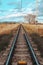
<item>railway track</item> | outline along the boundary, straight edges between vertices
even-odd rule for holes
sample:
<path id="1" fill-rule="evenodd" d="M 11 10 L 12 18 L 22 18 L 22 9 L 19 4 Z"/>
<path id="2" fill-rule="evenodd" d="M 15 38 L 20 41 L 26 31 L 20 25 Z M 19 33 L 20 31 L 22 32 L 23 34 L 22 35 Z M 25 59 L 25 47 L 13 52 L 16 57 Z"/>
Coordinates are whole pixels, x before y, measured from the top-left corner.
<path id="1" fill-rule="evenodd" d="M 4 49 L 4 50 L 1 51 L 0 53 L 0 65 L 4 65 L 5 62 L 8 56 L 9 52 L 12 45 L 13 39 L 15 38 L 15 35 L 17 30 L 17 27 L 15 32 L 15 29 L 14 30 L 12 30 L 12 37 L 9 39 L 9 42 L 8 42 L 9 43 L 8 45 L 7 48 Z M 3 43 L 5 43 L 3 42 Z M 4 38 L 4 37 L 3 37 Z M 3 40 L 2 41 L 3 41 Z M 0 42 L 1 43 L 1 42 Z"/>
<path id="2" fill-rule="evenodd" d="M 40 61 L 41 57 L 40 59 L 40 54 L 38 50 L 36 45 L 34 43 L 30 43 L 31 41 L 31 37 L 29 40 L 27 34 L 25 30 L 22 26 L 21 24 L 18 30 L 14 40 L 13 40 L 11 48 L 7 58 L 4 64 L 1 65 L 21 65 L 19 64 L 23 65 L 21 64 L 24 63 L 24 65 L 43 65 L 43 62 Z M 39 54 L 38 55 L 38 53 L 39 53 Z"/>

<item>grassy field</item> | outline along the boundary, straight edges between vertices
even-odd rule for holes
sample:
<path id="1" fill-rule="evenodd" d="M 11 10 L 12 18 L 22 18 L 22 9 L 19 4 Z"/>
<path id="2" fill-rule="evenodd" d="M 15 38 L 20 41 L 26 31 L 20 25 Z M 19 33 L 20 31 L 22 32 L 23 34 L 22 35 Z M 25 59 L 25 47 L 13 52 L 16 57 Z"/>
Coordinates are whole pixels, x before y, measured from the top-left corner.
<path id="1" fill-rule="evenodd" d="M 9 34 L 14 28 L 16 31 L 16 27 L 17 28 L 19 24 L 0 24 L 0 34 Z"/>
<path id="2" fill-rule="evenodd" d="M 23 24 L 23 25 L 27 31 L 28 32 L 31 34 L 32 33 L 36 33 L 40 35 L 41 36 L 43 36 L 43 25 L 39 24 L 35 25 L 36 24 Z"/>
<path id="3" fill-rule="evenodd" d="M 12 34 L 15 34 L 19 25 L 20 24 L 0 24 L 0 52 L 6 48 L 7 48 L 8 44 L 9 44 L 11 39 L 14 35 Z"/>
<path id="4" fill-rule="evenodd" d="M 35 25 L 36 24 L 23 24 L 23 25 L 27 32 L 31 37 L 33 42 L 36 44 L 37 44 L 39 50 L 40 50 L 42 58 L 43 56 L 43 25 L 39 24 Z"/>

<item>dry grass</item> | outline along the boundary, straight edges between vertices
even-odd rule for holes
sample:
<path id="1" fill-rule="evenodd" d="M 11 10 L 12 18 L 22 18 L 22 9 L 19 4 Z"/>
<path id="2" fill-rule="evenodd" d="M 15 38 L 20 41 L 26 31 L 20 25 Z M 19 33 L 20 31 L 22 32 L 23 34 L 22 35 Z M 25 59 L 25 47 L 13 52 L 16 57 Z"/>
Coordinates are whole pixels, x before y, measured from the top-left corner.
<path id="1" fill-rule="evenodd" d="M 17 28 L 19 24 L 0 24 L 0 34 L 9 34 L 11 31 L 12 30 Z"/>
<path id="2" fill-rule="evenodd" d="M 43 25 L 39 25 L 38 23 L 38 25 L 32 24 L 23 24 L 23 25 L 27 31 L 28 32 L 31 34 L 32 33 L 36 33 L 40 35 L 41 36 L 43 36 Z"/>
<path id="3" fill-rule="evenodd" d="M 33 42 L 36 44 L 37 44 L 39 50 L 40 50 L 42 58 L 43 56 L 43 25 L 38 25 L 40 24 L 36 25 L 28 24 L 23 24 L 23 25 L 27 32 L 31 37 Z"/>
<path id="4" fill-rule="evenodd" d="M 16 32 L 19 25 L 20 24 L 0 24 L 0 51 L 5 50 L 3 49 L 7 48 L 8 44 L 9 44 L 11 39 L 14 35 Z"/>

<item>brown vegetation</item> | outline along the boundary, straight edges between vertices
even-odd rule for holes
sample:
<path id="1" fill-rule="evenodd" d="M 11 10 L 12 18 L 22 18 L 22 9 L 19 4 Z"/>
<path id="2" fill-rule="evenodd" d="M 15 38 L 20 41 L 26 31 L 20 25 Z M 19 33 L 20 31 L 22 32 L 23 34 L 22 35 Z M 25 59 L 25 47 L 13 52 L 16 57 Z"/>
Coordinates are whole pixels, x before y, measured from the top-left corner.
<path id="1" fill-rule="evenodd" d="M 13 33 L 15 34 L 15 33 L 17 30 L 19 24 L 0 24 L 0 51 L 5 49 L 8 45 L 9 44 L 12 37 L 14 36 Z"/>
<path id="2" fill-rule="evenodd" d="M 35 33 L 36 33 L 40 35 L 41 36 L 43 36 L 43 25 L 37 24 L 23 24 L 23 25 L 27 31 L 28 32 L 30 33 L 28 34 Z"/>
<path id="3" fill-rule="evenodd" d="M 0 34 L 8 34 L 12 31 L 10 30 L 16 29 L 19 24 L 0 24 Z"/>
<path id="4" fill-rule="evenodd" d="M 38 25 L 32 24 L 34 25 L 30 24 L 23 24 L 24 27 L 29 35 L 31 36 L 32 40 L 33 42 L 34 40 L 34 43 L 38 45 L 38 49 L 40 50 L 41 54 L 42 57 L 43 55 L 43 25 L 36 24 Z"/>

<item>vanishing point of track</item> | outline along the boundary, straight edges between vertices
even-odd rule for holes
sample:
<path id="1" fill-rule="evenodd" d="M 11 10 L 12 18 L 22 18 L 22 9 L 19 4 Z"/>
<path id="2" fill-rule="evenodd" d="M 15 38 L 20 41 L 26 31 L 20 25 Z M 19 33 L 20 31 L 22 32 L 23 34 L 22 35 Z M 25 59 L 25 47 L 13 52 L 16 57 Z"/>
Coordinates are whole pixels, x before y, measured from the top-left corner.
<path id="1" fill-rule="evenodd" d="M 9 53 L 5 62 L 4 65 L 19 65 L 19 62 L 23 62 L 27 64 L 25 65 L 43 65 L 42 61 L 41 63 L 40 63 L 37 57 L 35 52 L 36 50 L 38 52 L 37 48 L 36 47 L 33 43 L 33 46 L 32 46 L 32 45 L 28 37 L 27 33 L 22 25 L 20 25 L 14 39 L 12 43 L 12 45 L 10 49 Z M 35 46 L 35 50 L 34 49 L 33 47 L 34 46 Z M 40 57 L 40 54 L 39 55 Z"/>

